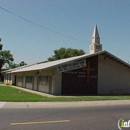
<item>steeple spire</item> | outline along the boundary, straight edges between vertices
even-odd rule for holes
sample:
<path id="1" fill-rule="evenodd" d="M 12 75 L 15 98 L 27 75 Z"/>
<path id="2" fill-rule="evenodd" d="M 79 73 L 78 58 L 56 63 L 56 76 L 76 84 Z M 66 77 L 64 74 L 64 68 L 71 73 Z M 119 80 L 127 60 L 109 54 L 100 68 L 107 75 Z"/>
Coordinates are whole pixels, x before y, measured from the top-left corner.
<path id="1" fill-rule="evenodd" d="M 97 52 L 102 51 L 102 45 L 100 43 L 100 37 L 98 31 L 97 25 L 95 25 L 92 37 L 92 42 L 90 46 L 90 54 L 96 53 Z"/>
<path id="2" fill-rule="evenodd" d="M 96 43 L 100 44 L 100 37 L 98 31 L 97 25 L 95 25 L 92 38 L 92 43 Z"/>

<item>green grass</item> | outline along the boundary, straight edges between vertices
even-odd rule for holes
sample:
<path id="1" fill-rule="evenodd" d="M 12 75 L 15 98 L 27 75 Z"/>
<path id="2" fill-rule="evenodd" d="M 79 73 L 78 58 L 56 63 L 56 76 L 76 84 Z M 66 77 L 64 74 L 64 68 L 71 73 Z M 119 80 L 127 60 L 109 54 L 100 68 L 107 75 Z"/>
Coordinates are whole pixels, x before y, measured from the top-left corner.
<path id="1" fill-rule="evenodd" d="M 130 96 L 91 96 L 75 97 L 52 97 L 54 98 L 39 96 L 41 95 L 34 94 L 24 91 L 18 89 L 12 88 L 8 86 L 0 86 L 0 101 L 13 102 L 54 102 L 69 101 L 89 101 L 104 100 L 130 100 Z"/>

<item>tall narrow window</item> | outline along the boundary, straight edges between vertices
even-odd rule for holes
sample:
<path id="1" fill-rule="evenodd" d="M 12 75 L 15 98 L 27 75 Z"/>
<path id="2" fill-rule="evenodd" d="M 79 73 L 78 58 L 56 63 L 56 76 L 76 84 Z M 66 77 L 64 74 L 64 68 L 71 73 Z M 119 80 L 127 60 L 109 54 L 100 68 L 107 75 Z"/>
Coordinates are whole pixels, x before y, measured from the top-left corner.
<path id="1" fill-rule="evenodd" d="M 22 76 L 18 76 L 17 79 L 18 82 L 22 82 L 23 78 Z"/>
<path id="2" fill-rule="evenodd" d="M 26 76 L 26 80 L 25 78 L 26 83 L 32 83 L 33 81 L 33 76 Z"/>
<path id="3" fill-rule="evenodd" d="M 37 77 L 39 78 L 39 85 L 49 86 L 50 78 L 50 76 L 41 76 Z"/>

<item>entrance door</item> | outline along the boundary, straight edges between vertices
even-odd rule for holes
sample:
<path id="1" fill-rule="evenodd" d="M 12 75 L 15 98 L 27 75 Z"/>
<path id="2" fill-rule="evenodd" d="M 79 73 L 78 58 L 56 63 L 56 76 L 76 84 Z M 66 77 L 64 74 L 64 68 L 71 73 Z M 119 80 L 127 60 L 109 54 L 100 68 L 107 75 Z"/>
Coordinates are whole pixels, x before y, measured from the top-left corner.
<path id="1" fill-rule="evenodd" d="M 62 94 L 65 95 L 86 95 L 87 93 L 87 88 L 88 90 L 87 86 L 87 82 L 86 77 L 87 76 L 85 71 L 79 70 L 75 71 L 66 72 L 62 73 Z"/>

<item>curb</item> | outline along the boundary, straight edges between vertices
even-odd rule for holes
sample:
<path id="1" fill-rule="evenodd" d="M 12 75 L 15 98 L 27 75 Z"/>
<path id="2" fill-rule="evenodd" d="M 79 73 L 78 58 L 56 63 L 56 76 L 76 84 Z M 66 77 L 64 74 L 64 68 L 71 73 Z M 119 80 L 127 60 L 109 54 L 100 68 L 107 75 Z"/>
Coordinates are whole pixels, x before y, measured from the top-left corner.
<path id="1" fill-rule="evenodd" d="M 126 105 L 130 105 L 130 101 L 128 100 L 115 100 L 113 101 L 84 101 L 68 102 L 0 102 L 0 109 L 20 109 L 27 108 L 25 109 L 45 108 L 72 108 L 87 107 L 92 107 L 105 106 Z"/>

